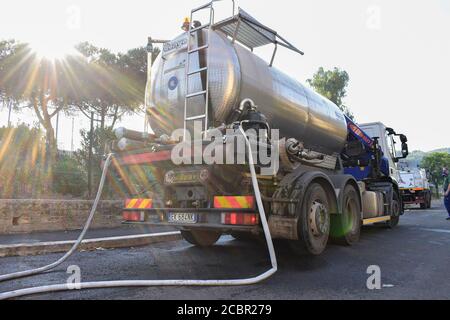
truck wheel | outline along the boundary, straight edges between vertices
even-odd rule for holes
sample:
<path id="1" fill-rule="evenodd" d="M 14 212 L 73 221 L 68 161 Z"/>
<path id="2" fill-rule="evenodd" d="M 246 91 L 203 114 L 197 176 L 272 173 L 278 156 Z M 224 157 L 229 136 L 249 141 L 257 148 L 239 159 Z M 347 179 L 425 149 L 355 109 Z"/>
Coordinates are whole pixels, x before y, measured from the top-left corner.
<path id="1" fill-rule="evenodd" d="M 353 186 L 347 185 L 344 190 L 343 199 L 343 210 L 342 214 L 332 216 L 331 234 L 335 243 L 342 245 L 351 246 L 359 241 L 361 229 L 361 207 L 359 198 L 357 192 Z"/>
<path id="2" fill-rule="evenodd" d="M 208 247 L 212 246 L 219 240 L 221 236 L 220 232 L 213 231 L 199 230 L 182 230 L 181 233 L 182 237 L 188 242 L 193 245 L 201 247 Z"/>
<path id="3" fill-rule="evenodd" d="M 308 254 L 316 256 L 321 254 L 325 251 L 328 241 L 330 233 L 330 206 L 326 192 L 322 186 L 317 183 L 313 183 L 308 187 L 301 207 L 298 230 L 300 240 L 296 241 L 291 241 L 290 243 L 294 251 L 306 252 Z"/>
<path id="4" fill-rule="evenodd" d="M 430 209 L 431 207 L 431 194 L 427 192 L 424 197 L 425 199 L 423 204 L 420 204 L 420 208 L 423 209 Z"/>
<path id="5" fill-rule="evenodd" d="M 386 223 L 389 228 L 394 228 L 399 224 L 401 208 L 400 207 L 400 203 L 398 194 L 395 191 L 393 197 L 392 209 L 391 220 Z"/>

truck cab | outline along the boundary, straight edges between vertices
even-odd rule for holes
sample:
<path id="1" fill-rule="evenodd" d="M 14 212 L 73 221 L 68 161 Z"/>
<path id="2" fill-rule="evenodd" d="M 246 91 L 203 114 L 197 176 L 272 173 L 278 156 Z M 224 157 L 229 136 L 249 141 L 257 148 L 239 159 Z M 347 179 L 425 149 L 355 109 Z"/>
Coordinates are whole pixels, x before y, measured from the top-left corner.
<path id="1" fill-rule="evenodd" d="M 381 122 L 374 122 L 372 123 L 361 124 L 360 127 L 367 134 L 372 138 L 378 138 L 380 147 L 389 164 L 389 176 L 395 181 L 399 184 L 400 178 L 398 167 L 398 161 L 403 158 L 402 143 L 400 140 L 401 135 L 397 135 L 393 129 L 389 128 Z"/>

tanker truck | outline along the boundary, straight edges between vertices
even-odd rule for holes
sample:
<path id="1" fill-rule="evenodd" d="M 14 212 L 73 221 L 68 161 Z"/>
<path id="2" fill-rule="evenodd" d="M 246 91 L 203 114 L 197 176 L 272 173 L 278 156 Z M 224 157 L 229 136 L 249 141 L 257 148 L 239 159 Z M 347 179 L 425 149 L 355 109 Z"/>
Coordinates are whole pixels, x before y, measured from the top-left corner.
<path id="1" fill-rule="evenodd" d="M 121 128 L 116 131 L 117 140 L 112 142 L 110 148 L 115 154 L 111 176 L 114 183 L 124 194 L 124 223 L 175 227 L 180 230 L 184 239 L 195 246 L 205 247 L 214 245 L 222 235 L 231 235 L 239 239 L 264 234 L 256 199 L 262 199 L 272 239 L 284 239 L 292 246 L 312 255 L 322 255 L 331 239 L 348 246 L 359 241 L 362 225 L 382 224 L 390 228 L 395 227 L 404 211 L 398 181 L 397 162 L 408 155 L 407 137 L 380 123 L 358 125 L 348 117 L 332 102 L 275 68 L 276 52 L 281 47 L 299 54 L 303 53 L 275 31 L 262 24 L 241 8 L 229 18 L 218 22 L 214 21 L 214 1 L 193 10 L 183 25 L 183 31 L 178 37 L 164 43 L 161 54 L 149 70 L 146 100 L 149 133 L 141 133 Z M 260 194 L 254 192 L 249 166 L 251 161 L 249 153 L 255 154 L 254 163 Z M 269 62 L 255 54 L 254 49 L 273 45 L 274 51 Z M 203 156 L 211 149 L 214 159 L 234 159 L 234 162 L 206 161 Z M 194 18 L 202 11 L 210 14 L 209 20 L 202 23 Z M 252 148 L 240 143 L 243 131 L 252 142 Z M 274 161 L 267 162 L 261 154 L 265 154 Z M 151 40 L 148 57 L 152 56 Z"/>

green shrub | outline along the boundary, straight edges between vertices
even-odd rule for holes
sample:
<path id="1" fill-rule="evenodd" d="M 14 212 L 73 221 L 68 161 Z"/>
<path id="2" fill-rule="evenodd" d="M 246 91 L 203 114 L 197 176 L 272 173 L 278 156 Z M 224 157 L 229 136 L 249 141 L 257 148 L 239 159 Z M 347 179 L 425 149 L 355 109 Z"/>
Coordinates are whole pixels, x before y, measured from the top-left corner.
<path id="1" fill-rule="evenodd" d="M 80 167 L 76 159 L 72 158 L 68 156 L 59 156 L 58 160 L 53 166 L 52 174 L 53 182 L 53 192 L 63 195 L 69 195 L 77 197 L 83 196 L 87 190 L 86 176 L 84 172 Z"/>
<path id="2" fill-rule="evenodd" d="M 42 132 L 37 128 L 31 128 L 24 124 L 21 124 L 16 127 L 8 128 L 4 127 L 0 128 L 0 198 L 21 198 L 38 197 L 47 191 L 49 182 L 49 177 L 46 159 L 48 159 Z"/>

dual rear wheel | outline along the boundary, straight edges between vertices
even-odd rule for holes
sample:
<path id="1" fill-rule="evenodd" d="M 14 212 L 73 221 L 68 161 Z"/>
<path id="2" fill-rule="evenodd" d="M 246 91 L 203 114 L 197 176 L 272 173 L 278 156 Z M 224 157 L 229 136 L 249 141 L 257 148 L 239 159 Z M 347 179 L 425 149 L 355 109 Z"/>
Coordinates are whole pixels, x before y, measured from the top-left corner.
<path id="1" fill-rule="evenodd" d="M 349 246 L 353 245 L 358 242 L 359 242 L 362 222 L 361 215 L 361 205 L 357 191 L 353 186 L 347 185 L 344 190 L 343 201 L 343 206 L 342 215 L 334 215 L 332 234 L 333 239 L 339 244 Z"/>
<path id="2" fill-rule="evenodd" d="M 332 205 L 326 191 L 320 183 L 312 183 L 308 188 L 306 192 L 300 209 L 298 227 L 299 240 L 289 242 L 293 250 L 297 252 L 310 254 L 316 256 L 322 254 L 325 250 L 329 240 L 331 237 L 338 244 L 350 246 L 358 242 L 360 238 L 361 227 L 362 223 L 361 214 L 361 203 L 356 188 L 351 185 L 347 185 L 343 192 L 342 213 L 338 215 L 332 213 Z M 209 247 L 214 245 L 220 238 L 222 234 L 216 231 L 206 230 L 185 230 L 181 231 L 182 237 L 188 242 L 193 245 L 201 247 Z M 394 193 L 391 219 L 387 224 L 388 228 L 393 228 L 397 226 L 399 222 L 401 210 L 401 202 L 398 194 Z M 232 234 L 235 239 L 245 240 L 254 239 L 253 235 L 237 232 Z"/>
<path id="3" fill-rule="evenodd" d="M 325 190 L 320 183 L 313 183 L 308 187 L 300 210 L 298 230 L 299 236 L 299 240 L 295 241 L 291 241 L 291 247 L 297 252 L 305 253 L 316 256 L 322 254 L 325 250 L 330 237 L 340 244 L 347 245 L 351 245 L 359 241 L 361 226 L 361 206 L 357 191 L 353 186 L 349 185 L 344 189 L 342 214 L 338 215 L 332 214 L 332 206 Z"/>
<path id="4" fill-rule="evenodd" d="M 324 189 L 319 183 L 312 183 L 308 188 L 305 194 L 300 210 L 298 226 L 298 232 L 299 240 L 291 242 L 291 245 L 294 250 L 300 252 L 306 251 L 306 253 L 313 255 L 320 255 L 325 249 L 329 239 L 331 223 L 330 218 L 331 205 Z"/>

